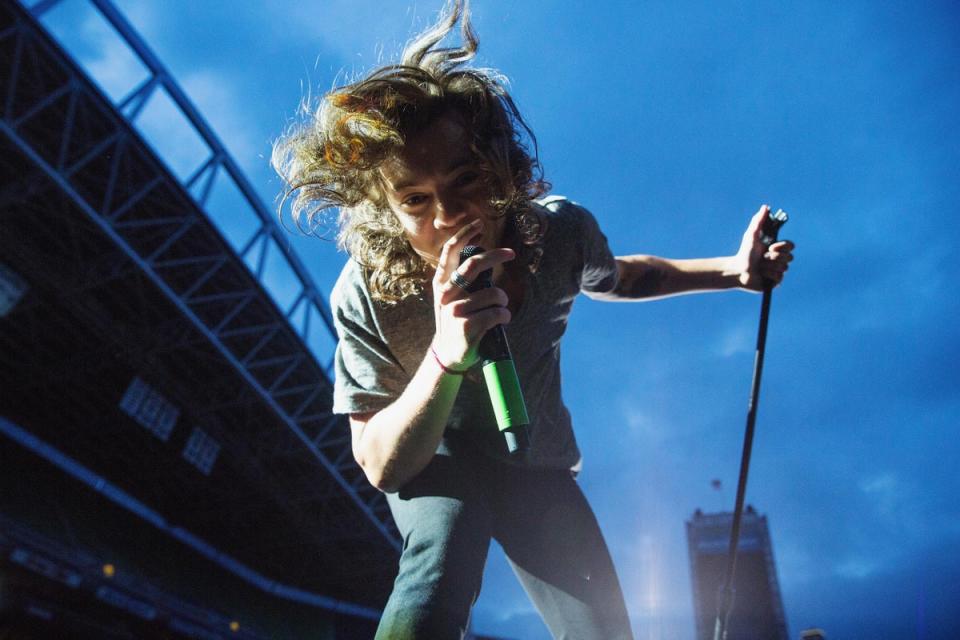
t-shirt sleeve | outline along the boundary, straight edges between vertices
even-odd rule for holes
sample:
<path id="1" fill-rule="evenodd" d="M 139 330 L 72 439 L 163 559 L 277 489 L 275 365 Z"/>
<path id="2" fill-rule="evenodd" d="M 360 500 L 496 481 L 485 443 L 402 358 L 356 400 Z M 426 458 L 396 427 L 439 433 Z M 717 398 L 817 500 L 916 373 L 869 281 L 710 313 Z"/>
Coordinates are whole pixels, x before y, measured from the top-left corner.
<path id="1" fill-rule="evenodd" d="M 619 273 L 616 261 L 608 245 L 607 239 L 600 229 L 598 223 L 591 212 L 579 205 L 572 205 L 578 210 L 579 216 L 583 256 L 583 267 L 580 287 L 583 292 L 609 292 L 618 285 Z"/>
<path id="2" fill-rule="evenodd" d="M 407 376 L 378 331 L 369 299 L 356 278 L 348 278 L 346 269 L 333 291 L 331 298 L 334 322 L 339 339 L 334 358 L 335 372 L 333 412 L 343 414 L 377 411 L 392 403 L 402 392 L 405 387 Z"/>

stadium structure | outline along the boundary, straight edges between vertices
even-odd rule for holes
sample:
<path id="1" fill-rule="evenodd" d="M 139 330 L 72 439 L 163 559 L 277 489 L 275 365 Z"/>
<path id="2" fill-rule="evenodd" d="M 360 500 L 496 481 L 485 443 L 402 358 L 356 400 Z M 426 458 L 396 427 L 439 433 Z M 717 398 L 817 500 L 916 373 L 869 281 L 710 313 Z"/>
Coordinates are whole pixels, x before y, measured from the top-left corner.
<path id="1" fill-rule="evenodd" d="M 335 339 L 327 305 L 245 176 L 159 59 L 108 0 L 88 1 L 147 72 L 142 82 L 119 97 L 108 95 L 43 23 L 59 2 L 0 0 L 0 505 L 0 636 L 23 638 L 369 638 L 389 591 L 401 543 L 383 496 L 369 485 L 351 457 L 348 424 L 331 413 L 330 360 Z M 149 103 L 163 98 L 189 123 L 208 152 L 204 161 L 184 174 L 177 171 L 139 129 L 138 119 Z M 227 184 L 258 221 L 245 237 L 229 236 L 208 213 L 210 193 Z M 265 281 L 265 265 L 279 261 L 291 275 L 297 290 L 285 299 Z"/>
<path id="2" fill-rule="evenodd" d="M 733 583 L 734 594 L 727 627 L 728 637 L 732 640 L 788 640 L 786 621 L 775 566 L 772 544 L 766 517 L 748 505 L 742 516 Z M 686 524 L 697 640 L 713 640 L 718 609 L 718 601 L 724 581 L 734 514 L 727 512 L 704 514 L 699 508 Z"/>

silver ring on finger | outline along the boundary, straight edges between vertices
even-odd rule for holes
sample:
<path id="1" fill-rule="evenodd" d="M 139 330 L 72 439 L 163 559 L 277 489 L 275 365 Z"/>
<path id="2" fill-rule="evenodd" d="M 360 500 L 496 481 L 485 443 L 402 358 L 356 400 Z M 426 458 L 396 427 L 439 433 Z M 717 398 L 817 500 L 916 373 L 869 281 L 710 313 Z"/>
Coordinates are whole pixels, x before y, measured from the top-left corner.
<path id="1" fill-rule="evenodd" d="M 467 280 L 461 275 L 459 271 L 454 271 L 451 281 L 453 284 L 462 289 L 469 292 L 473 284 L 471 281 Z"/>

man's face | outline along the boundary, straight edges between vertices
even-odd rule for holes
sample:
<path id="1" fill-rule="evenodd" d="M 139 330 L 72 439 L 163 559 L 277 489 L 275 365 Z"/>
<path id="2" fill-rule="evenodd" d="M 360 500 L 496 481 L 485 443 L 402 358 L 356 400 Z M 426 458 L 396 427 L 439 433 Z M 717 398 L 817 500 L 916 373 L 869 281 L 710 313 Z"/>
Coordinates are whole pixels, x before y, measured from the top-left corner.
<path id="1" fill-rule="evenodd" d="M 482 245 L 486 250 L 499 246 L 503 228 L 504 217 L 495 217 L 489 202 L 489 193 L 475 160 L 470 152 L 465 128 L 453 117 L 443 116 L 408 140 L 401 153 L 384 163 L 380 170 L 388 204 L 401 223 L 413 249 L 431 265 L 437 264 L 443 244 L 462 227 L 478 219 L 483 220 Z"/>

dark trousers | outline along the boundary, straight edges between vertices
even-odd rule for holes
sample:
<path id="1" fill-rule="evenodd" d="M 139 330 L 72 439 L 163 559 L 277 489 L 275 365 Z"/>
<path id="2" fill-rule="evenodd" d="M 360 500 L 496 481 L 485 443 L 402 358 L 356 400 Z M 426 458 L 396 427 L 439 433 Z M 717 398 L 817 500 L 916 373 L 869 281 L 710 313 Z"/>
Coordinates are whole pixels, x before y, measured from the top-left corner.
<path id="1" fill-rule="evenodd" d="M 624 600 L 613 564 L 592 510 L 569 471 L 533 470 L 510 466 L 478 455 L 436 455 L 427 468 L 397 493 L 386 496 L 404 541 L 398 576 L 377 632 L 377 640 L 460 640 L 467 629 L 471 607 L 479 595 L 483 570 L 491 537 L 500 542 L 513 569 L 555 638 L 582 640 L 615 640 L 632 638 Z"/>

